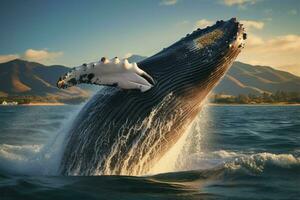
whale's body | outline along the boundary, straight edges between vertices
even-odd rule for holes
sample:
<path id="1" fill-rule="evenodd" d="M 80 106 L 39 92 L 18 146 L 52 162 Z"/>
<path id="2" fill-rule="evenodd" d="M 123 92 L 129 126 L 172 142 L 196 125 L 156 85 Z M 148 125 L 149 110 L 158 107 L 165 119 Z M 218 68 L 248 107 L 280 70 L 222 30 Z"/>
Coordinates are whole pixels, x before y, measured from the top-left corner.
<path id="1" fill-rule="evenodd" d="M 138 63 L 139 67 L 153 77 L 156 83 L 153 88 L 143 93 L 133 90 L 120 90 L 113 88 L 106 88 L 97 93 L 85 106 L 77 117 L 69 134 L 61 164 L 61 173 L 67 175 L 93 175 L 112 174 L 135 175 L 146 174 L 153 166 L 178 140 L 197 115 L 201 109 L 202 102 L 211 90 L 226 72 L 242 49 L 245 37 L 242 26 L 234 19 L 224 22 L 218 22 L 214 25 L 203 30 L 198 30 L 158 53 Z"/>

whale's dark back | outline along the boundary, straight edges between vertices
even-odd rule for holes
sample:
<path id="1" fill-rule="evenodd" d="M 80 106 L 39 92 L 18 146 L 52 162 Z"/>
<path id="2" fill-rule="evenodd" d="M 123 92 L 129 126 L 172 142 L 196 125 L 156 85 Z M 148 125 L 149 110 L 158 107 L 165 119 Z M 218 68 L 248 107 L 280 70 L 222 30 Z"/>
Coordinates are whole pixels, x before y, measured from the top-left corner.
<path id="1" fill-rule="evenodd" d="M 156 82 L 155 86 L 150 90 L 144 93 L 133 90 L 120 90 L 113 88 L 105 88 L 96 94 L 84 107 L 75 121 L 69 135 L 61 165 L 62 173 L 68 175 L 120 174 L 135 175 L 145 174 L 180 137 L 193 120 L 200 110 L 202 101 L 225 73 L 241 50 L 241 45 L 237 41 L 243 32 L 242 27 L 232 18 L 226 22 L 219 22 L 213 26 L 205 29 L 196 31 L 153 56 L 138 63 L 139 67 L 151 75 Z"/>

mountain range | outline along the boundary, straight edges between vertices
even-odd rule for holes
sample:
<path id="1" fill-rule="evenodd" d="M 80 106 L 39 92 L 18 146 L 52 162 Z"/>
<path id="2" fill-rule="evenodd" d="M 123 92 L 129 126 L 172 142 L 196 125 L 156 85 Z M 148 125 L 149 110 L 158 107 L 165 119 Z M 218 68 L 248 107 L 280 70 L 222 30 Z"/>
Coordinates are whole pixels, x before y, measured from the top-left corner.
<path id="1" fill-rule="evenodd" d="M 46 66 L 42 64 L 34 62 L 30 62 L 18 59 L 3 63 L 0 64 L 0 96 L 36 96 L 47 97 L 60 100 L 76 98 L 85 98 L 89 96 L 89 93 L 86 91 L 77 87 L 69 88 L 65 90 L 61 90 L 56 87 L 56 82 L 58 79 L 58 77 L 67 72 L 69 68 L 60 65 Z"/>
<path id="2" fill-rule="evenodd" d="M 56 86 L 56 82 L 59 76 L 67 72 L 70 68 L 60 65 L 46 66 L 40 63 L 32 62 L 17 59 L 4 63 L 0 63 L 0 96 L 31 96 L 29 95 L 51 97 L 60 99 L 79 98 L 87 98 L 89 95 L 89 91 L 87 86 L 79 87 L 73 87 L 63 90 L 58 89 Z M 300 77 L 284 71 L 277 70 L 271 67 L 265 66 L 255 66 L 239 62 L 235 62 L 225 76 L 214 90 L 214 93 L 220 93 L 229 95 L 248 94 L 252 94 L 273 93 L 277 91 L 296 92 L 300 92 Z M 146 58 L 138 55 L 134 55 L 129 58 L 129 62 L 137 62 Z"/>
<path id="3" fill-rule="evenodd" d="M 254 94 L 258 95 L 264 93 L 274 93 L 278 91 L 291 92 L 300 92 L 300 77 L 294 75 L 288 72 L 284 71 L 277 70 L 271 67 L 265 66 L 255 66 L 239 62 L 235 62 L 224 77 L 217 86 L 214 90 L 215 93 L 222 93 L 236 96 L 240 94 Z"/>

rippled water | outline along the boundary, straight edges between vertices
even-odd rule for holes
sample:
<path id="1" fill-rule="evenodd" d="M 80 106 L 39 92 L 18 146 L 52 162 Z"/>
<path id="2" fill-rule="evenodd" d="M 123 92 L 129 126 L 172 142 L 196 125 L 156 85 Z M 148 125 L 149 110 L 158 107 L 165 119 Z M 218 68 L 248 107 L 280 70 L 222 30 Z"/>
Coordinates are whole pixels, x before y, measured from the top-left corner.
<path id="1" fill-rule="evenodd" d="M 300 199 L 300 106 L 207 106 L 195 122 L 176 162 L 166 161 L 159 164 L 164 166 L 151 175 L 142 177 L 110 176 L 84 177 L 68 177 L 58 176 L 58 167 L 64 144 L 63 142 L 69 126 L 72 122 L 72 117 L 76 115 L 81 106 L 54 106 L 46 107 L 30 106 L 2 107 L 0 109 L 0 199 L 87 199 L 227 199 Z"/>

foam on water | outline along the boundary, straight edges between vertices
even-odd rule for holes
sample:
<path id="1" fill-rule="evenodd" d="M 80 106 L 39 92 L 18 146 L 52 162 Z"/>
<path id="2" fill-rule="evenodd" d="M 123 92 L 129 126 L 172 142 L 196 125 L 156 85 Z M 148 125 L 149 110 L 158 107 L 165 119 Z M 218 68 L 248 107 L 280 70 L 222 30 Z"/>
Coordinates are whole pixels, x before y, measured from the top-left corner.
<path id="1" fill-rule="evenodd" d="M 59 165 L 61 159 L 65 144 L 65 142 L 68 131 L 71 126 L 74 119 L 77 115 L 83 105 L 82 105 L 72 112 L 72 114 L 61 125 L 58 129 L 56 133 L 49 133 L 49 135 L 52 135 L 45 144 L 27 144 L 17 145 L 5 144 L 0 144 L 0 170 L 6 173 L 12 174 L 29 175 L 58 175 L 58 171 Z M 18 120 L 18 117 L 14 119 L 14 120 Z M 22 140 L 26 141 L 26 137 Z M 24 131 L 24 138 L 26 133 Z M 47 133 L 47 130 L 43 131 Z M 26 115 L 29 116 L 27 112 Z M 44 137 L 49 137 L 45 135 Z"/>
<path id="2" fill-rule="evenodd" d="M 266 167 L 275 167 L 287 169 L 295 167 L 298 168 L 300 167 L 300 157 L 297 157 L 291 154 L 274 154 L 266 152 L 262 152 L 264 153 L 260 153 L 249 155 L 239 155 L 230 161 L 226 162 L 224 165 L 227 169 L 234 170 L 238 170 L 243 169 L 247 170 L 252 173 L 262 173 Z"/>
<path id="3" fill-rule="evenodd" d="M 194 166 L 194 164 L 189 162 L 189 159 L 191 151 L 190 147 L 192 146 L 195 152 L 199 154 L 202 153 L 201 148 L 202 139 L 205 135 L 204 129 L 206 129 L 209 118 L 209 112 L 206 105 L 208 101 L 204 101 L 202 110 L 195 119 L 192 123 L 187 129 L 184 134 L 174 146 L 168 151 L 150 171 L 149 173 L 152 174 L 160 173 L 171 172 L 186 170 L 187 167 L 191 169 L 198 169 L 200 166 Z"/>

